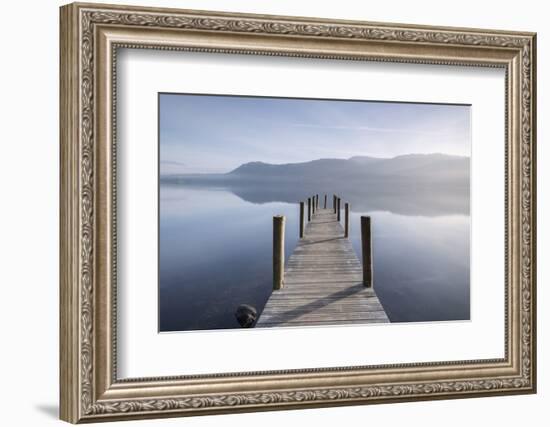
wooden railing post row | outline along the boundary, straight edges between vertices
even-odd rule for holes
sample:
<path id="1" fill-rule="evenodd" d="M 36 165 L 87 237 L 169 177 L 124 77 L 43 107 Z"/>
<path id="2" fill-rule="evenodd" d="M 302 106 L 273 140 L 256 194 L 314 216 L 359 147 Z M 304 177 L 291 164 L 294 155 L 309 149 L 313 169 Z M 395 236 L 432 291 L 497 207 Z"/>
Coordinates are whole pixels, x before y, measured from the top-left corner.
<path id="1" fill-rule="evenodd" d="M 285 216 L 281 215 L 275 215 L 273 218 L 273 290 L 278 290 L 283 288 L 284 284 L 284 261 L 285 263 L 284 249 Z"/>
<path id="2" fill-rule="evenodd" d="M 344 233 L 346 238 L 350 237 L 349 236 L 350 220 L 349 222 L 350 216 L 350 205 L 347 201 L 345 204 L 345 215 L 344 222 L 345 220 Z"/>
<path id="3" fill-rule="evenodd" d="M 362 252 L 363 274 L 363 285 L 367 287 L 373 287 L 373 275 L 372 252 L 372 243 L 371 224 L 371 220 L 370 216 L 361 216 L 361 236 Z"/>
<path id="4" fill-rule="evenodd" d="M 302 202 L 301 200 L 299 204 L 300 214 L 299 234 L 300 239 L 301 238 L 303 238 L 304 232 L 304 212 L 305 208 L 303 200 Z"/>

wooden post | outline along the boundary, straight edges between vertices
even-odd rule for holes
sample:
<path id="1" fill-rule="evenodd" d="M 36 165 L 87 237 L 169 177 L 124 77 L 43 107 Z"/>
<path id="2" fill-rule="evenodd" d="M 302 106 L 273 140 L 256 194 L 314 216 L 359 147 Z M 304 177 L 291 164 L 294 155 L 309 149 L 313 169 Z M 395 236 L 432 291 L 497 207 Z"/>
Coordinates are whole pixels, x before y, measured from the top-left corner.
<path id="1" fill-rule="evenodd" d="M 300 216 L 299 233 L 299 237 L 302 238 L 303 238 L 304 232 L 304 202 L 300 202 Z"/>
<path id="2" fill-rule="evenodd" d="M 319 196 L 317 193 L 316 198 L 316 208 L 318 211 L 319 207 Z"/>
<path id="3" fill-rule="evenodd" d="M 341 199 L 339 196 L 337 199 L 337 221 L 340 221 L 341 219 Z"/>
<path id="4" fill-rule="evenodd" d="M 284 261 L 285 263 L 284 247 L 285 216 L 279 215 L 273 216 L 273 290 L 277 290 L 283 288 L 284 284 Z"/>
<path id="5" fill-rule="evenodd" d="M 345 204 L 345 225 L 344 229 L 345 233 L 345 237 L 348 238 L 349 236 L 349 229 L 350 223 L 349 219 L 350 213 L 350 205 L 347 201 Z"/>
<path id="6" fill-rule="evenodd" d="M 311 216 L 312 212 L 311 205 L 311 198 L 308 198 L 308 222 L 311 221 Z"/>
<path id="7" fill-rule="evenodd" d="M 324 209 L 327 209 L 327 196 L 325 193 L 324 198 Z"/>
<path id="8" fill-rule="evenodd" d="M 312 214 L 316 213 L 315 212 L 315 196 L 312 196 Z"/>
<path id="9" fill-rule="evenodd" d="M 336 213 L 336 195 L 333 195 L 333 208 L 335 215 Z"/>
<path id="10" fill-rule="evenodd" d="M 361 216 L 361 233 L 362 253 L 363 275 L 363 285 L 366 287 L 373 287 L 373 276 L 372 253 L 371 217 L 367 216 Z"/>

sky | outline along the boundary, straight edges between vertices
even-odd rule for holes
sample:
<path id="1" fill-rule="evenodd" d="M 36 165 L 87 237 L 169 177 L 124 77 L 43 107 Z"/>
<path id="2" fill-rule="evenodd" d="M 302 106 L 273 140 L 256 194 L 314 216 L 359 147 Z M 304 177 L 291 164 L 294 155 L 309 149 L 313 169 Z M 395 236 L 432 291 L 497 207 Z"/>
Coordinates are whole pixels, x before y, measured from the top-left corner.
<path id="1" fill-rule="evenodd" d="M 323 158 L 347 158 L 360 155 L 388 158 L 406 154 L 435 153 L 470 156 L 470 106 L 457 105 L 302 99 L 181 94 L 159 94 L 160 174 L 227 173 L 246 162 L 259 161 L 276 164 L 302 162 Z"/>

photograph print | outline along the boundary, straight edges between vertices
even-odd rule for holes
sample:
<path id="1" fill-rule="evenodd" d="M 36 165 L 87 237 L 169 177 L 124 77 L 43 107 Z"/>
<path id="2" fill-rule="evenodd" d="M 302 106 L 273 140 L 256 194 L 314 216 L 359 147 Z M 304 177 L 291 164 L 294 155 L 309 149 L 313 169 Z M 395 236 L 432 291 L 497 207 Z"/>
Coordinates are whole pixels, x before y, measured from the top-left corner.
<path id="1" fill-rule="evenodd" d="M 159 332 L 255 328 L 340 326 L 410 322 L 470 321 L 470 105 L 357 100 L 315 99 L 172 93 L 159 93 Z"/>

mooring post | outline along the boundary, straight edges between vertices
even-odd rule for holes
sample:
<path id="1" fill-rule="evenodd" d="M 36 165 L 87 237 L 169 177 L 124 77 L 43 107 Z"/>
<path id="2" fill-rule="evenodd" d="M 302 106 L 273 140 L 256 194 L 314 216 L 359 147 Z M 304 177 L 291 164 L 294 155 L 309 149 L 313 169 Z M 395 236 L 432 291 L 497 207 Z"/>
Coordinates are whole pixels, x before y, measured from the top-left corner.
<path id="1" fill-rule="evenodd" d="M 348 238 L 349 236 L 349 229 L 350 223 L 349 219 L 350 213 L 350 205 L 347 201 L 345 204 L 345 225 L 344 229 L 345 233 L 345 237 Z"/>
<path id="2" fill-rule="evenodd" d="M 311 205 L 311 198 L 308 198 L 308 222 L 311 221 L 311 216 L 312 212 Z"/>
<path id="3" fill-rule="evenodd" d="M 341 198 L 339 197 L 337 197 L 337 221 L 340 221 L 341 219 Z"/>
<path id="4" fill-rule="evenodd" d="M 324 209 L 327 209 L 327 196 L 325 193 L 324 198 Z"/>
<path id="5" fill-rule="evenodd" d="M 361 216 L 361 233 L 362 253 L 363 275 L 363 285 L 366 287 L 373 287 L 373 276 L 372 253 L 371 217 L 369 216 Z"/>
<path id="6" fill-rule="evenodd" d="M 304 232 L 304 202 L 301 201 L 299 204 L 300 206 L 300 216 L 299 233 L 299 237 L 302 238 L 303 238 Z"/>
<path id="7" fill-rule="evenodd" d="M 283 288 L 284 278 L 284 262 L 285 258 L 284 253 L 284 242 L 285 220 L 285 216 L 281 215 L 277 215 L 273 217 L 273 290 L 277 290 Z"/>

